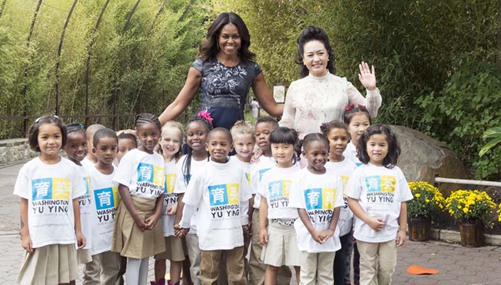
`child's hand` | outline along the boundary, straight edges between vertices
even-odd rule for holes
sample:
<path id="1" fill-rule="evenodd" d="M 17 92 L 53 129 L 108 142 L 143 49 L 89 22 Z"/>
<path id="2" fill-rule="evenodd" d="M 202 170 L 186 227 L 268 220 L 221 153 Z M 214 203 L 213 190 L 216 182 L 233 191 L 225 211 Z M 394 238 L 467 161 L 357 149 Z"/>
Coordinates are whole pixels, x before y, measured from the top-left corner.
<path id="1" fill-rule="evenodd" d="M 242 228 L 244 237 L 246 237 L 250 236 L 250 229 L 249 225 L 242 225 Z"/>
<path id="2" fill-rule="evenodd" d="M 396 245 L 399 246 L 403 246 L 405 242 L 406 238 L 406 231 L 402 229 L 399 229 L 397 234 Z"/>
<path id="3" fill-rule="evenodd" d="M 147 229 L 147 227 L 144 218 L 138 214 L 138 215 L 133 216 L 133 218 L 134 222 L 139 229 L 143 231 Z"/>
<path id="4" fill-rule="evenodd" d="M 260 244 L 264 246 L 265 245 L 268 243 L 268 236 L 267 231 L 266 229 L 262 229 L 261 231 L 260 229 Z"/>
<path id="5" fill-rule="evenodd" d="M 374 217 L 369 217 L 368 224 L 373 230 L 377 232 L 384 228 L 385 224 L 384 220 L 382 218 Z"/>
<path id="6" fill-rule="evenodd" d="M 311 233 L 310 233 L 313 239 L 317 242 L 321 244 L 323 244 L 323 237 L 322 233 L 319 232 L 315 230 Z"/>
<path id="7" fill-rule="evenodd" d="M 322 245 L 324 243 L 331 237 L 334 235 L 334 231 L 330 230 L 332 229 L 328 229 L 324 231 L 320 234 L 321 240 Z"/>
<path id="8" fill-rule="evenodd" d="M 86 245 L 86 239 L 82 232 L 77 232 L 76 234 L 77 244 L 79 249 L 81 249 L 85 247 Z"/>
<path id="9" fill-rule="evenodd" d="M 170 208 L 167 209 L 167 215 L 172 216 L 176 215 L 177 211 L 177 207 L 178 203 L 173 204 Z"/>
<path id="10" fill-rule="evenodd" d="M 26 236 L 22 236 L 21 239 L 23 249 L 24 249 L 29 253 L 33 253 L 34 251 L 32 241 L 30 235 L 24 235 Z"/>
<path id="11" fill-rule="evenodd" d="M 262 150 L 260 149 L 258 149 L 251 158 L 251 163 L 255 163 L 259 162 L 260 159 L 259 159 L 263 154 Z"/>
<path id="12" fill-rule="evenodd" d="M 186 236 L 186 235 L 189 231 L 189 229 L 185 229 L 181 228 L 179 224 L 175 224 L 177 225 L 174 225 L 174 233 L 176 237 L 180 238 Z"/>
<path id="13" fill-rule="evenodd" d="M 145 220 L 145 226 L 147 230 L 152 230 L 160 219 L 160 215 L 157 215 L 155 214 L 149 217 Z"/>

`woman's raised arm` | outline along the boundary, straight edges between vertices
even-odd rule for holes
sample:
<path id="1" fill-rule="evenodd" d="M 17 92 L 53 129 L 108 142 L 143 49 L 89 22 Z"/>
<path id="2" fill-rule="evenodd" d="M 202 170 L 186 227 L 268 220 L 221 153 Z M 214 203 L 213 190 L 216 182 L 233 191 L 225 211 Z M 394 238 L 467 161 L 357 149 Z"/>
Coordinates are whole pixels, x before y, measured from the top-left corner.
<path id="1" fill-rule="evenodd" d="M 255 79 L 252 87 L 254 92 L 254 94 L 258 101 L 260 105 L 266 112 L 272 116 L 278 117 L 282 116 L 283 110 L 283 104 L 279 104 L 274 100 L 272 91 L 269 88 L 266 83 L 263 73 L 260 73 Z"/>

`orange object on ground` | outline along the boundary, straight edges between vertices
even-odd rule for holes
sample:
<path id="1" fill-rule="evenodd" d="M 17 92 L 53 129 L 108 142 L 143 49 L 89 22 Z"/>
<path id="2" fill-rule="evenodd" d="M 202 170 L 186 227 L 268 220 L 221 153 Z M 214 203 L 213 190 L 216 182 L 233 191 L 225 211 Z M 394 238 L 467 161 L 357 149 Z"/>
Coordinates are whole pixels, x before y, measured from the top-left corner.
<path id="1" fill-rule="evenodd" d="M 407 271 L 409 274 L 418 275 L 434 275 L 439 273 L 439 270 L 433 269 L 415 265 L 411 265 L 407 270 Z"/>

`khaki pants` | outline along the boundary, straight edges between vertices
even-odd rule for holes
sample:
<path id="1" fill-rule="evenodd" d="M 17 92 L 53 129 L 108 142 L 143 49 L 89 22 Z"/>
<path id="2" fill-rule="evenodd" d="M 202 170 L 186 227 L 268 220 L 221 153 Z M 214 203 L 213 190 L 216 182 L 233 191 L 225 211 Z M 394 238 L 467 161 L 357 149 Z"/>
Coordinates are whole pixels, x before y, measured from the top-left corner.
<path id="1" fill-rule="evenodd" d="M 360 285 L 386 285 L 391 284 L 391 279 L 394 272 L 397 260 L 397 252 L 395 240 L 379 243 L 370 243 L 357 240 L 358 249 L 360 254 Z"/>
<path id="2" fill-rule="evenodd" d="M 260 243 L 259 236 L 259 209 L 254 209 L 252 220 L 252 231 L 251 244 L 249 258 L 249 285 L 263 285 L 266 266 L 262 260 L 261 261 L 261 256 L 263 248 Z M 279 270 L 277 276 L 277 284 L 281 285 L 290 284 L 292 274 L 290 268 L 287 266 L 282 266 Z"/>
<path id="3" fill-rule="evenodd" d="M 302 285 L 333 284 L 334 282 L 332 271 L 335 256 L 335 252 L 310 253 L 303 251 L 302 254 L 302 261 L 300 267 L 300 284 Z"/>
<path id="4" fill-rule="evenodd" d="M 190 262 L 190 272 L 192 281 L 194 285 L 200 285 L 200 268 L 201 258 L 199 246 L 199 240 L 197 235 L 195 234 L 187 234 L 185 238 L 186 240 L 187 249 L 188 255 Z"/>
<path id="5" fill-rule="evenodd" d="M 228 284 L 233 285 L 247 285 L 247 279 L 245 275 L 243 254 L 244 250 L 243 245 L 230 250 L 223 250 L 201 251 L 200 280 L 202 285 L 212 285 L 216 284 L 220 273 L 223 253 L 226 255 L 226 272 L 228 280 Z"/>
<path id="6" fill-rule="evenodd" d="M 120 254 L 114 252 L 108 251 L 96 255 L 92 255 L 92 261 L 85 264 L 84 279 L 83 284 L 86 285 L 110 285 L 123 284 L 122 280 L 121 269 L 121 258 Z"/>

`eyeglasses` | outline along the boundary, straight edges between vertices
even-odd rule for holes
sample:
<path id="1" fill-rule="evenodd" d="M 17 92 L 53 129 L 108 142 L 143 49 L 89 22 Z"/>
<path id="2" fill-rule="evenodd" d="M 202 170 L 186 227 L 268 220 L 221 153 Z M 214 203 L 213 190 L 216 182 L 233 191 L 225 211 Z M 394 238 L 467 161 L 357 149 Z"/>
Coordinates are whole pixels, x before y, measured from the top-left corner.
<path id="1" fill-rule="evenodd" d="M 46 115 L 48 116 L 43 116 L 38 118 L 33 122 L 35 123 L 39 123 L 42 119 L 46 118 L 48 119 L 53 118 L 58 120 L 62 120 L 56 115 Z"/>

